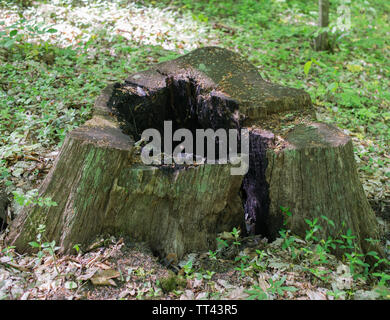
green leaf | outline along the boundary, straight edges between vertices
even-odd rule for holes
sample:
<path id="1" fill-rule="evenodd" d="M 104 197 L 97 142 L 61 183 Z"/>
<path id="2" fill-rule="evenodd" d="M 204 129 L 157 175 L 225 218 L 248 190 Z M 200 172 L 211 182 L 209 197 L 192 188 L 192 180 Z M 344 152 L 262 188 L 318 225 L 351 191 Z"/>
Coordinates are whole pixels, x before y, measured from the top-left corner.
<path id="1" fill-rule="evenodd" d="M 369 264 L 365 263 L 362 261 L 357 259 L 355 262 L 355 263 L 360 265 L 364 267 L 369 266 Z"/>
<path id="2" fill-rule="evenodd" d="M 371 252 L 366 253 L 366 255 L 369 255 L 374 257 L 379 258 L 378 255 L 378 253 L 374 251 L 369 251 Z"/>
<path id="3" fill-rule="evenodd" d="M 11 39 L 7 41 L 4 45 L 4 47 L 8 49 L 12 47 L 14 45 L 15 41 L 15 39 Z"/>
<path id="4" fill-rule="evenodd" d="M 67 281 L 65 284 L 65 288 L 70 290 L 75 289 L 78 287 L 76 282 L 72 281 Z"/>
<path id="5" fill-rule="evenodd" d="M 334 92 L 338 89 L 339 85 L 337 82 L 334 82 L 330 84 L 327 89 L 328 89 L 328 91 Z"/>
<path id="6" fill-rule="evenodd" d="M 50 29 L 48 29 L 47 32 L 50 33 L 55 33 L 59 30 L 52 28 Z"/>
<path id="7" fill-rule="evenodd" d="M 37 248 L 41 247 L 40 246 L 37 242 L 29 242 L 28 244 L 32 247 Z"/>
<path id="8" fill-rule="evenodd" d="M 75 244 L 73 247 L 73 249 L 75 249 L 78 254 L 80 250 L 80 245 L 79 244 Z"/>
<path id="9" fill-rule="evenodd" d="M 307 76 L 309 72 L 312 65 L 312 61 L 311 60 L 307 62 L 306 62 L 304 66 L 304 72 L 306 76 Z"/>
<path id="10" fill-rule="evenodd" d="M 295 292 L 299 290 L 299 289 L 295 287 L 290 286 L 288 287 L 281 287 L 284 291 Z"/>
<path id="11" fill-rule="evenodd" d="M 19 31 L 15 29 L 10 32 L 10 37 L 14 37 L 18 32 Z"/>

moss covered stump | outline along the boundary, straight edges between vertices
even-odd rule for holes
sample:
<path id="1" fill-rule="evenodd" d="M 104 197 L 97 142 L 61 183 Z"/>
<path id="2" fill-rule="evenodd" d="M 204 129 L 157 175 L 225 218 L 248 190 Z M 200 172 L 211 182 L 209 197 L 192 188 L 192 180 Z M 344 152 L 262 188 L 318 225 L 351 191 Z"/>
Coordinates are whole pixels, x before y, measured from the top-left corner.
<path id="1" fill-rule="evenodd" d="M 289 207 L 293 214 L 288 223 L 293 232 L 303 235 L 306 228 L 305 219 L 311 220 L 322 215 L 332 219 L 336 225 L 344 225 L 356 235 L 362 248 L 368 249 L 363 238 L 377 238 L 378 234 L 374 213 L 369 206 L 356 172 L 351 140 L 335 127 L 317 122 L 309 95 L 302 90 L 285 87 L 264 81 L 255 67 L 237 54 L 221 48 L 209 47 L 196 50 L 177 59 L 158 64 L 145 71 L 131 75 L 122 83 L 116 83 L 107 87 L 96 101 L 92 119 L 68 134 L 54 165 L 40 189 L 40 195 L 52 198 L 58 205 L 48 208 L 36 206 L 26 207 L 13 223 L 7 241 L 21 251 L 30 250 L 28 242 L 34 240 L 39 223 L 46 226 L 46 238 L 57 243 L 63 252 L 69 252 L 75 244 L 87 245 L 101 234 L 127 235 L 135 240 L 148 242 L 152 249 L 161 256 L 173 255 L 180 257 L 189 252 L 214 249 L 217 233 L 240 226 L 249 233 L 260 233 L 272 240 L 277 236 L 283 221 L 282 207 Z M 173 122 L 173 129 L 186 128 L 193 133 L 198 129 L 246 129 L 249 133 L 249 171 L 244 175 L 231 175 L 232 163 L 220 164 L 200 163 L 188 165 L 145 165 L 140 158 L 139 140 L 144 129 L 153 128 L 164 134 L 164 123 L 167 119 Z M 323 228 L 324 236 L 333 234 L 331 230 Z"/>

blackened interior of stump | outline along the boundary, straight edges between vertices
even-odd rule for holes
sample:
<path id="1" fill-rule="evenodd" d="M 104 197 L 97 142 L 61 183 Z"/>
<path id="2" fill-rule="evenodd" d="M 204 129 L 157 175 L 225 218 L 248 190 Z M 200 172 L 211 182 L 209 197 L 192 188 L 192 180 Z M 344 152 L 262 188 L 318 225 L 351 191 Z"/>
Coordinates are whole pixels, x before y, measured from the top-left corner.
<path id="1" fill-rule="evenodd" d="M 157 129 L 164 137 L 164 121 L 172 120 L 172 132 L 181 128 L 189 129 L 193 133 L 194 141 L 193 151 L 196 151 L 196 129 L 236 129 L 240 131 L 242 123 L 240 123 L 237 102 L 215 89 L 206 89 L 191 78 L 180 76 L 166 76 L 164 87 L 153 90 L 128 82 L 121 84 L 116 84 L 113 94 L 109 102 L 109 107 L 122 123 L 122 130 L 133 137 L 135 141 L 140 139 L 143 131 L 150 128 Z M 266 153 L 267 144 L 262 136 L 250 131 L 249 160 L 249 170 L 244 178 L 241 190 L 241 198 L 245 213 L 246 234 L 260 234 L 266 237 L 269 236 L 267 225 L 269 203 L 268 188 L 265 177 L 265 171 L 267 166 Z M 218 139 L 215 140 L 216 160 L 218 160 Z M 207 155 L 207 146 L 204 140 L 204 150 Z M 237 144 L 240 151 L 239 134 Z M 173 142 L 173 147 L 178 144 L 181 142 Z M 162 138 L 162 151 L 164 149 Z"/>
<path id="2" fill-rule="evenodd" d="M 248 234 L 260 234 L 266 237 L 270 240 L 274 240 L 271 236 L 268 227 L 268 216 L 270 200 L 269 197 L 269 186 L 266 180 L 265 175 L 268 162 L 266 155 L 268 144 L 268 142 L 271 138 L 254 130 L 250 133 L 249 140 L 250 145 L 249 146 L 249 168 L 247 173 L 244 177 L 242 186 L 241 187 L 241 198 L 243 202 L 245 216 L 246 230 Z"/>
<path id="3" fill-rule="evenodd" d="M 140 139 L 143 131 L 150 128 L 157 129 L 163 138 L 164 134 L 164 121 L 172 121 L 172 132 L 182 128 L 190 130 L 193 135 L 193 152 L 196 152 L 196 129 L 213 129 L 213 130 L 234 128 L 239 130 L 240 126 L 237 116 L 238 112 L 238 106 L 236 102 L 216 90 L 206 90 L 192 79 L 185 77 L 167 77 L 165 81 L 167 85 L 157 90 L 151 90 L 132 83 L 117 84 L 110 100 L 109 104 L 114 114 L 122 121 L 122 128 L 125 133 L 131 135 L 136 141 Z M 215 145 L 216 155 L 216 160 L 218 160 L 218 137 Z M 176 142 L 173 142 L 173 148 L 181 142 Z M 207 146 L 205 141 L 204 148 L 207 155 Z M 162 150 L 164 150 L 164 138 L 162 140 Z"/>
<path id="4" fill-rule="evenodd" d="M 0 184 L 0 232 L 6 229 L 8 225 L 7 222 L 7 208 L 10 204 L 10 202 L 8 198 L 7 197 L 6 193 L 1 191 L 2 186 Z"/>
<path id="5" fill-rule="evenodd" d="M 215 90 L 205 90 L 191 78 L 181 78 L 167 77 L 165 86 L 154 91 L 131 83 L 118 84 L 109 103 L 115 113 L 125 124 L 123 129 L 130 134 L 136 139 L 140 138 L 143 130 L 150 128 L 154 128 L 163 133 L 163 122 L 169 120 L 173 121 L 173 130 L 180 128 L 186 128 L 192 130 L 199 128 L 205 129 L 210 128 L 214 129 L 223 128 L 239 128 L 238 120 L 234 117 L 235 113 L 238 109 L 237 103 Z"/>
<path id="6" fill-rule="evenodd" d="M 0 232 L 6 229 L 7 228 L 7 224 L 5 220 L 3 220 L 0 216 Z"/>

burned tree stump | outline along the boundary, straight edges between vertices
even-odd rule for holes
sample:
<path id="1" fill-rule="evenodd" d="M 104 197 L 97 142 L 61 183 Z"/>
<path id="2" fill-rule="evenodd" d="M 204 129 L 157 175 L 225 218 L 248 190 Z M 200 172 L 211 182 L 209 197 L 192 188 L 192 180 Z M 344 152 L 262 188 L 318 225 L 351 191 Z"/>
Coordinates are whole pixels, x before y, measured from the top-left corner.
<path id="1" fill-rule="evenodd" d="M 334 127 L 316 122 L 309 95 L 303 91 L 266 82 L 260 76 L 257 69 L 237 54 L 221 48 L 209 47 L 196 50 L 177 59 L 156 65 L 148 70 L 134 74 L 123 82 L 108 86 L 95 103 L 93 118 L 84 125 L 68 134 L 53 167 L 40 189 L 40 194 L 53 199 L 58 206 L 48 208 L 36 206 L 26 208 L 13 223 L 7 240 L 21 251 L 29 250 L 28 242 L 34 239 L 38 224 L 46 224 L 46 238 L 60 244 L 62 252 L 67 252 L 76 244 L 86 245 L 99 234 L 127 235 L 136 240 L 147 241 L 155 252 L 163 256 L 173 253 L 179 257 L 187 252 L 214 249 L 217 233 L 244 224 L 244 216 L 252 232 L 260 233 L 272 239 L 277 236 L 283 217 L 279 206 L 290 207 L 293 214 L 290 224 L 292 231 L 303 235 L 305 229 L 304 220 L 324 215 L 340 225 L 343 221 L 360 239 L 377 237 L 376 219 L 369 206 L 356 172 L 351 141 L 347 136 Z M 194 133 L 198 129 L 249 129 L 249 171 L 244 175 L 232 175 L 230 170 L 234 165 L 230 163 L 222 164 L 197 163 L 193 164 L 143 164 L 140 158 L 139 140 L 144 129 L 154 128 L 163 134 L 165 120 L 172 120 L 173 130 L 184 127 Z"/>

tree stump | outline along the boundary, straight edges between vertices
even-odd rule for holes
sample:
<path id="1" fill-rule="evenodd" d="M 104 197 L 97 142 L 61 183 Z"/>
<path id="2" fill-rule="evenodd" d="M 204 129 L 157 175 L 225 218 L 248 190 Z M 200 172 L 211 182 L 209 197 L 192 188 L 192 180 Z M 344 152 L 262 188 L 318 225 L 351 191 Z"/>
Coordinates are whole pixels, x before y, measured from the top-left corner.
<path id="1" fill-rule="evenodd" d="M 283 216 L 280 207 L 290 207 L 293 215 L 289 225 L 293 232 L 304 234 L 305 227 L 304 220 L 324 215 L 340 225 L 343 221 L 359 238 L 361 246 L 365 248 L 364 237 L 377 238 L 376 220 L 369 206 L 356 173 L 351 140 L 339 130 L 329 125 L 317 123 L 309 95 L 303 91 L 266 82 L 260 76 L 257 69 L 236 53 L 216 47 L 206 47 L 192 52 L 177 59 L 156 65 L 145 71 L 134 74 L 123 82 L 108 86 L 95 103 L 93 118 L 68 134 L 54 164 L 39 191 L 41 196 L 50 197 L 59 205 L 52 207 L 29 206 L 13 222 L 7 240 L 21 251 L 29 250 L 28 242 L 34 240 L 39 224 L 46 224 L 46 238 L 60 244 L 62 252 L 69 252 L 76 243 L 85 246 L 100 234 L 127 235 L 134 239 L 148 242 L 153 250 L 162 256 L 174 253 L 178 258 L 189 252 L 214 249 L 217 233 L 244 225 L 244 216 L 251 232 L 261 233 L 271 239 L 276 237 L 282 225 Z M 163 133 L 165 120 L 172 120 L 173 129 L 186 128 L 193 132 L 197 129 L 248 129 L 250 138 L 249 151 L 249 171 L 244 175 L 231 175 L 230 170 L 233 164 L 198 164 L 146 165 L 140 161 L 140 149 L 137 142 L 145 129 L 154 128 Z M 324 234 L 331 233 L 325 227 Z"/>
<path id="2" fill-rule="evenodd" d="M 293 214 L 289 223 L 290 228 L 297 234 L 304 237 L 308 226 L 304 219 L 312 220 L 324 216 L 336 223 L 335 229 L 327 224 L 323 224 L 322 236 L 326 239 L 330 234 L 334 239 L 341 230 L 346 233 L 347 229 L 351 229 L 357 238 L 357 243 L 367 250 L 369 243 L 364 240 L 371 237 L 377 238 L 376 219 L 366 198 L 361 184 L 357 176 L 351 139 L 332 125 L 321 123 L 312 123 L 308 125 L 299 125 L 293 128 L 287 135 L 282 150 L 276 151 L 271 148 L 267 154 L 268 165 L 266 174 L 269 187 L 270 200 L 269 213 L 269 231 L 271 235 L 276 236 L 282 223 L 280 215 L 280 206 L 292 208 Z M 345 225 L 342 229 L 343 222 Z"/>

